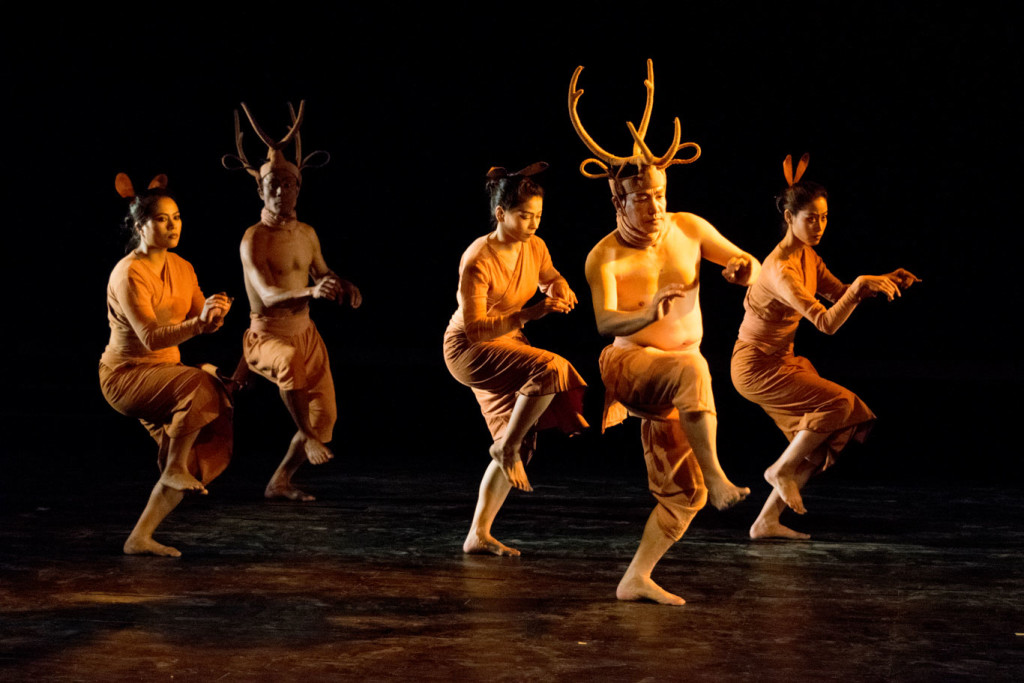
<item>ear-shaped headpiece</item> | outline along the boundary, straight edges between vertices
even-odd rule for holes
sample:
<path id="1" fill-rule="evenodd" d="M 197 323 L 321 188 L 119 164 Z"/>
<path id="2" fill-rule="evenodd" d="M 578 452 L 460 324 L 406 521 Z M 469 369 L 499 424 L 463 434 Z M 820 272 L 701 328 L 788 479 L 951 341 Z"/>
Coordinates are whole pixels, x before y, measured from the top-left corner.
<path id="1" fill-rule="evenodd" d="M 809 153 L 804 153 L 798 163 L 795 174 L 794 175 L 791 155 L 787 155 L 783 163 L 783 170 L 788 186 L 790 187 L 799 182 L 805 171 L 809 163 Z"/>
<path id="2" fill-rule="evenodd" d="M 681 143 L 681 126 L 678 116 L 674 120 L 674 131 L 672 143 L 664 155 L 656 157 L 645 143 L 645 139 L 653 106 L 654 87 L 653 62 L 648 58 L 647 63 L 648 76 L 644 82 L 647 92 L 645 109 L 638 129 L 630 122 L 626 123 L 634 142 L 631 156 L 626 157 L 618 156 L 606 151 L 585 131 L 577 112 L 577 104 L 584 91 L 575 87 L 584 66 L 577 67 L 572 77 L 568 93 L 568 105 L 570 118 L 575 130 L 584 143 L 598 158 L 588 158 L 581 163 L 580 172 L 585 176 L 593 179 L 608 178 L 617 197 L 628 193 L 630 178 L 620 179 L 621 172 L 628 163 L 638 166 L 638 176 L 644 176 L 645 167 L 652 167 L 659 172 L 674 164 L 688 164 L 697 160 L 701 153 L 699 145 L 693 142 Z M 687 147 L 696 150 L 690 158 L 676 159 L 676 154 Z M 586 166 L 593 163 L 599 167 L 601 171 L 588 171 Z"/>
<path id="3" fill-rule="evenodd" d="M 303 120 L 305 101 L 301 100 L 297 114 L 292 104 L 287 103 L 292 124 L 284 137 L 276 141 L 266 134 L 256 121 L 247 105 L 243 101 L 241 105 L 255 133 L 268 148 L 267 160 L 258 168 L 249 163 L 245 155 L 238 111 L 234 110 L 234 121 L 237 155 L 226 154 L 221 157 L 222 165 L 229 170 L 243 169 L 253 176 L 259 185 L 263 176 L 275 169 L 284 169 L 301 181 L 301 171 L 306 168 L 318 168 L 327 164 L 331 157 L 326 151 L 318 150 L 303 158 L 301 146 L 301 137 L 299 130 Z M 294 138 L 295 144 L 295 163 L 288 161 L 282 151 Z"/>
<path id="4" fill-rule="evenodd" d="M 124 173 L 118 173 L 115 178 L 115 186 L 117 191 L 122 198 L 129 199 L 133 199 L 136 195 L 133 185 L 128 175 Z M 159 174 L 150 181 L 147 189 L 166 189 L 168 182 L 168 178 L 166 174 Z"/>
<path id="5" fill-rule="evenodd" d="M 491 167 L 485 176 L 490 179 L 495 180 L 508 177 L 523 176 L 529 177 L 537 174 L 545 170 L 549 167 L 548 163 L 542 161 L 533 163 L 518 171 L 510 173 L 503 167 Z"/>

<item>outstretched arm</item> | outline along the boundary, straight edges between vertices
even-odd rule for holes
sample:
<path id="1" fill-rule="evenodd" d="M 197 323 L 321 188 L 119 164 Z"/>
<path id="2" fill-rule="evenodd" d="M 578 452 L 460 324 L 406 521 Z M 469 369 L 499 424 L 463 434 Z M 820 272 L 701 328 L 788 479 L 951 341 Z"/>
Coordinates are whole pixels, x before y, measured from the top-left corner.
<path id="1" fill-rule="evenodd" d="M 814 324 L 817 329 L 829 335 L 834 334 L 848 319 L 860 301 L 875 295 L 884 296 L 890 301 L 901 295 L 900 287 L 891 276 L 903 278 L 909 276 L 907 287 L 919 280 L 907 271 L 880 276 L 864 275 L 858 276 L 851 285 L 847 286 L 831 307 L 827 308 L 803 288 L 796 274 L 787 268 L 783 270 L 782 276 L 783 280 L 781 294 L 786 303 Z"/>
<path id="2" fill-rule="evenodd" d="M 750 254 L 740 249 L 725 237 L 706 220 L 693 214 L 684 214 L 687 219 L 691 221 L 699 236 L 702 256 L 708 260 L 724 267 L 722 274 L 727 281 L 744 286 L 749 286 L 755 282 L 760 272 L 760 262 Z"/>

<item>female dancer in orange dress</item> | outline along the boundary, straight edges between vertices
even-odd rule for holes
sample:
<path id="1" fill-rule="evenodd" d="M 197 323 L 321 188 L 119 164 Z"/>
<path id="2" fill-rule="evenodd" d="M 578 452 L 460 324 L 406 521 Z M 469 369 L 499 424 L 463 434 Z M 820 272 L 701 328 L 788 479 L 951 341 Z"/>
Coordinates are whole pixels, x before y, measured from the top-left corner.
<path id="1" fill-rule="evenodd" d="M 553 312 L 568 313 L 578 301 L 567 282 L 553 266 L 545 242 L 535 235 L 543 210 L 543 189 L 529 177 L 547 167 L 542 161 L 513 174 L 497 167 L 487 174 L 494 230 L 472 242 L 461 258 L 457 309 L 443 338 L 445 359 L 452 376 L 473 390 L 494 441 L 489 450 L 492 460 L 483 477 L 473 521 L 463 547 L 465 552 L 517 556 L 520 552 L 496 540 L 491 534 L 491 526 L 511 487 L 532 491 L 524 470 L 535 446 L 535 429 L 558 427 L 571 435 L 587 426 L 581 412 L 584 381 L 570 363 L 556 354 L 531 346 L 521 330 L 524 324 Z M 539 289 L 546 295 L 539 303 L 523 308 Z"/>
<path id="2" fill-rule="evenodd" d="M 850 439 L 864 440 L 876 416 L 852 391 L 820 377 L 808 359 L 793 354 L 793 340 L 801 318 L 807 318 L 821 331 L 832 335 L 847 319 L 862 299 L 881 294 L 891 301 L 920 279 L 902 268 L 881 276 L 861 275 L 848 286 L 831 274 L 813 248 L 820 242 L 827 223 L 827 191 L 817 183 L 799 181 L 809 159 L 805 154 L 794 175 L 790 156 L 784 165 L 788 186 L 777 199 L 777 207 L 785 219 L 786 235 L 763 263 L 758 281 L 749 289 L 743 304 L 746 311 L 732 356 L 731 371 L 733 383 L 741 395 L 761 406 L 791 442 L 776 462 L 764 473 L 773 490 L 750 531 L 751 538 L 777 537 L 795 539 L 810 538 L 781 524 L 778 518 L 788 506 L 801 515 L 806 512 L 799 492 L 813 473 L 831 465 Z M 816 297 L 828 299 L 833 305 L 827 309 Z"/>
<path id="3" fill-rule="evenodd" d="M 124 553 L 180 557 L 179 550 L 154 541 L 153 531 L 180 502 L 185 492 L 206 493 L 205 485 L 224 470 L 231 456 L 232 432 L 230 402 L 223 386 L 209 372 L 180 364 L 179 344 L 197 335 L 219 330 L 232 302 L 224 292 L 204 299 L 191 264 L 169 251 L 178 245 L 182 225 L 177 203 L 166 193 L 166 176 L 157 176 L 147 191 L 136 195 L 126 175 L 118 174 L 117 190 L 132 201 L 124 224 L 131 232 L 130 251 L 113 269 L 106 289 L 110 339 L 99 364 L 100 385 L 105 399 L 119 412 L 139 419 L 159 445 L 158 459 L 161 475 L 142 514 L 124 545 Z"/>

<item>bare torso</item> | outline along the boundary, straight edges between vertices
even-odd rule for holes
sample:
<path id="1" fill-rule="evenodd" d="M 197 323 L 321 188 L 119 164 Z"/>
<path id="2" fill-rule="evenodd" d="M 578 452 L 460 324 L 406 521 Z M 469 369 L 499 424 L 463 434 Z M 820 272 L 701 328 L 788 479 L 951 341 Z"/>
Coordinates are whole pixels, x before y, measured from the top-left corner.
<path id="1" fill-rule="evenodd" d="M 669 227 L 666 235 L 656 246 L 645 249 L 636 249 L 623 244 L 615 232 L 609 234 L 594 248 L 588 260 L 588 279 L 591 279 L 590 269 L 592 264 L 598 267 L 604 292 L 604 308 L 625 313 L 639 312 L 650 307 L 657 292 L 668 285 L 680 285 L 686 292 L 674 299 L 668 314 L 633 333 L 620 336 L 637 344 L 670 350 L 701 342 L 703 329 L 699 298 L 699 280 L 702 245 L 700 226 L 690 219 L 692 214 L 675 213 L 668 216 Z"/>
<path id="2" fill-rule="evenodd" d="M 306 288 L 309 284 L 311 275 L 318 277 L 318 264 L 323 262 L 317 237 L 311 226 L 295 221 L 290 228 L 276 228 L 259 223 L 249 228 L 244 235 L 241 246 L 245 285 L 252 313 L 272 317 L 290 316 L 308 307 L 308 295 L 267 303 L 265 291 L 276 290 L 292 291 Z"/>

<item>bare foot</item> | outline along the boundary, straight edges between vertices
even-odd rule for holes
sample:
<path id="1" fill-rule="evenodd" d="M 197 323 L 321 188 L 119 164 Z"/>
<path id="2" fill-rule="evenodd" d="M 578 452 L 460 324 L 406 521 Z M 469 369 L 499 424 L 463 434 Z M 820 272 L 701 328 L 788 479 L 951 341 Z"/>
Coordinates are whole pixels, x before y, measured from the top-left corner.
<path id="1" fill-rule="evenodd" d="M 665 591 L 648 577 L 632 576 L 628 573 L 622 577 L 616 591 L 616 598 L 623 601 L 652 601 L 660 604 L 678 606 L 685 604 L 685 599 Z"/>
<path id="2" fill-rule="evenodd" d="M 524 467 L 518 452 L 507 447 L 504 443 L 494 442 L 489 449 L 489 453 L 493 460 L 499 464 L 503 473 L 513 487 L 528 492 L 533 490 L 527 478 Z"/>
<path id="3" fill-rule="evenodd" d="M 738 487 L 733 484 L 727 479 L 716 480 L 709 478 L 705 478 L 705 483 L 708 489 L 708 499 L 712 506 L 719 510 L 725 510 L 735 505 L 745 499 L 750 493 L 750 489 L 746 487 Z"/>
<path id="4" fill-rule="evenodd" d="M 165 470 L 159 479 L 159 483 L 170 488 L 188 493 L 189 492 L 196 492 L 207 496 L 208 492 L 202 483 L 188 472 L 183 470 L 179 471 Z"/>
<path id="5" fill-rule="evenodd" d="M 138 538 L 134 536 L 129 536 L 123 547 L 123 553 L 130 555 L 141 555 L 146 554 L 158 556 L 175 557 L 179 557 L 183 554 L 175 548 L 158 543 L 151 538 Z"/>
<path id="6" fill-rule="evenodd" d="M 794 540 L 808 540 L 811 538 L 809 534 L 798 532 L 783 525 L 777 521 L 771 522 L 765 521 L 758 518 L 750 528 L 749 533 L 751 539 L 774 538 L 780 538 Z"/>
<path id="7" fill-rule="evenodd" d="M 320 441 L 310 438 L 306 438 L 304 442 L 304 450 L 308 459 L 311 464 L 316 465 L 324 464 L 334 457 L 333 453 Z"/>
<path id="8" fill-rule="evenodd" d="M 471 530 L 464 543 L 463 548 L 464 552 L 468 554 L 492 554 L 500 556 L 520 556 L 520 551 L 505 545 L 489 534 L 479 534 Z"/>
<path id="9" fill-rule="evenodd" d="M 302 491 L 289 482 L 284 483 L 271 481 L 267 486 L 264 493 L 265 498 L 270 499 L 274 499 L 281 498 L 293 501 L 304 502 L 314 501 L 315 497 Z"/>
<path id="10" fill-rule="evenodd" d="M 805 514 L 806 510 L 803 504 L 798 485 L 793 478 L 786 476 L 780 476 L 778 472 L 772 468 L 765 471 L 764 477 L 767 482 L 772 485 L 782 499 L 792 510 L 798 514 Z"/>

